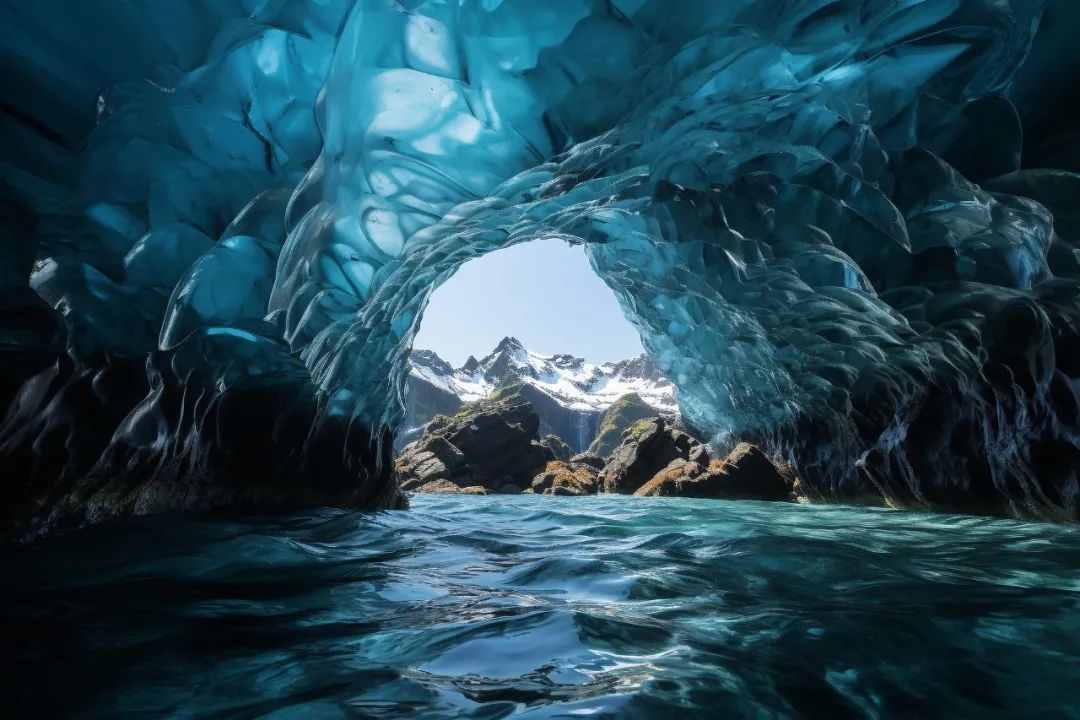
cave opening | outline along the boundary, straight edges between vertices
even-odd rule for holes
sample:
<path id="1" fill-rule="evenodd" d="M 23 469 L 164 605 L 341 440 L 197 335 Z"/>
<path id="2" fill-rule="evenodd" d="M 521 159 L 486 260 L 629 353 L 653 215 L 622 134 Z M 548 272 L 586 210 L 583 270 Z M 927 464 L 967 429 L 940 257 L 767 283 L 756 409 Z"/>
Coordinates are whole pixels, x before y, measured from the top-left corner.
<path id="1" fill-rule="evenodd" d="M 0 561 L 6 572 L 0 619 L 9 653 L 0 694 L 12 717 L 522 717 L 781 717 L 1080 716 L 1076 657 L 1080 499 L 1080 139 L 1077 120 L 1080 2 L 1064 0 L 220 0 L 0 0 Z M 571 249 L 586 276 L 549 271 L 549 294 L 570 304 L 558 325 L 599 341 L 598 326 L 628 328 L 644 359 L 545 342 L 512 325 L 471 342 L 444 295 L 478 272 L 480 302 L 509 309 L 477 269 L 547 242 Z M 433 385 L 480 386 L 469 404 L 458 393 L 423 424 L 411 418 L 405 390 L 424 366 Z M 615 387 L 649 401 L 607 424 L 576 404 Z M 436 328 L 463 342 L 455 357 L 419 356 Z M 585 277 L 612 313 L 589 321 Z"/>
<path id="2" fill-rule="evenodd" d="M 17 66 L 3 121 L 17 141 L 4 148 L 6 246 L 5 304 L 17 318 L 5 344 L 3 456 L 25 478 L 9 519 L 16 529 L 167 510 L 324 504 L 374 508 L 394 503 L 387 479 L 391 438 L 400 424 L 408 356 L 429 294 L 470 259 L 545 236 L 581 244 L 660 371 L 678 387 L 681 415 L 699 434 L 751 439 L 797 467 L 813 498 L 1066 519 L 1076 516 L 1076 399 L 1072 345 L 1078 323 L 1073 173 L 1025 167 L 1025 124 L 1041 104 L 1035 128 L 1057 128 L 1038 69 L 1062 56 L 1055 34 L 1040 30 L 1041 2 L 999 3 L 954 13 L 954 5 L 834 2 L 836 13 L 774 14 L 768 2 L 697 3 L 675 14 L 658 2 L 568 3 L 565 11 L 536 17 L 528 3 L 400 4 L 339 1 L 306 7 L 270 4 L 251 14 L 229 6 L 194 14 L 175 34 L 164 16 L 142 8 L 103 36 L 52 23 L 50 8 L 10 7 L 4 30 Z M 70 59 L 88 55 L 99 61 L 84 73 Z M 124 14 L 102 4 L 87 20 Z M 56 43 L 35 43 L 45 27 L 56 30 Z M 116 40 L 136 27 L 144 44 Z"/>
<path id="3" fill-rule="evenodd" d="M 413 348 L 433 350 L 458 367 L 470 356 L 494 346 L 502 338 L 510 335 L 523 341 L 531 350 L 556 352 L 562 349 L 595 361 L 622 360 L 645 352 L 638 334 L 612 292 L 591 267 L 584 246 L 563 240 L 541 238 L 494 251 L 464 263 L 449 279 L 434 289 L 426 304 Z"/>
<path id="4" fill-rule="evenodd" d="M 405 394 L 404 418 L 395 435 L 396 450 L 415 438 L 436 414 L 455 415 L 464 406 L 511 387 L 523 389 L 540 418 L 539 435 L 553 434 L 575 453 L 584 452 L 594 440 L 605 410 L 617 401 L 632 402 L 674 415 L 678 412 L 674 387 L 663 377 L 642 346 L 641 339 L 612 292 L 592 268 L 582 245 L 542 238 L 495 251 L 465 263 L 449 279 L 430 293 L 408 358 L 409 368 Z"/>

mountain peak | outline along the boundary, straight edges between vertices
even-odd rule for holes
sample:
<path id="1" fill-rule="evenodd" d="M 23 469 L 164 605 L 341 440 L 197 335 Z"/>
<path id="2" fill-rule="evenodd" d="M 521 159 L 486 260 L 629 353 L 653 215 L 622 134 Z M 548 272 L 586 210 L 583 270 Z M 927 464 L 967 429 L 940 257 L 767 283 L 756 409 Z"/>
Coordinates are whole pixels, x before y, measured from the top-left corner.
<path id="1" fill-rule="evenodd" d="M 516 338 L 512 336 L 505 336 L 497 345 L 493 351 L 496 352 L 507 350 L 523 350 L 525 349 L 522 343 Z"/>
<path id="2" fill-rule="evenodd" d="M 621 377 L 629 377 L 645 379 L 655 381 L 663 380 L 663 377 L 651 357 L 646 354 L 641 354 L 635 357 L 609 365 L 615 374 Z"/>
<path id="3" fill-rule="evenodd" d="M 414 349 L 411 353 L 410 357 L 411 361 L 414 365 L 430 368 L 441 374 L 446 375 L 452 374 L 453 370 L 452 366 L 444 360 L 436 353 L 430 350 L 420 349 Z"/>
<path id="4" fill-rule="evenodd" d="M 674 388 L 658 371 L 649 356 L 643 355 L 612 363 L 595 364 L 570 354 L 547 355 L 529 352 L 517 338 L 508 335 L 500 341 L 491 353 L 479 359 L 471 355 L 461 367 L 448 373 L 436 354 L 423 351 L 414 352 L 411 358 L 411 380 L 417 389 L 424 383 L 439 391 L 427 399 L 438 398 L 440 402 L 448 397 L 456 397 L 459 402 L 472 402 L 488 396 L 500 388 L 511 384 L 525 386 L 535 400 L 549 407 L 559 406 L 568 411 L 583 413 L 576 421 L 586 422 L 591 413 L 601 412 L 620 398 L 634 393 L 646 404 L 661 412 L 677 413 Z"/>
<path id="5" fill-rule="evenodd" d="M 487 381 L 497 386 L 525 375 L 535 377 L 537 373 L 529 354 L 525 347 L 516 338 L 508 336 L 502 339 L 490 354 L 479 361 L 478 369 Z"/>

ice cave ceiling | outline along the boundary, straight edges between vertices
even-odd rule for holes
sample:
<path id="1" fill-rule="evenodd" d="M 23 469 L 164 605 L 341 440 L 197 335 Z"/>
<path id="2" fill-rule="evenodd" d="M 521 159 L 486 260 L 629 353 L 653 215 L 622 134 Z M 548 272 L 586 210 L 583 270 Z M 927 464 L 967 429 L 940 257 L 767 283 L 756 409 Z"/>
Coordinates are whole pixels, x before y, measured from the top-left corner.
<path id="1" fill-rule="evenodd" d="M 677 386 L 683 415 L 703 436 L 754 440 L 794 465 L 811 499 L 859 500 L 1065 519 L 1078 519 L 1080 331 L 1080 174 L 1075 101 L 1080 11 L 1067 0 L 291 0 L 2 1 L 1 11 L 0 197 L 0 402 L 10 406 L 0 434 L 9 497 L 3 525 L 22 529 L 165 509 L 304 504 L 384 506 L 400 502 L 387 476 L 389 440 L 400 415 L 406 360 L 427 296 L 463 262 L 512 243 L 553 235 L 585 245 L 595 269 L 616 294 L 659 367 Z"/>

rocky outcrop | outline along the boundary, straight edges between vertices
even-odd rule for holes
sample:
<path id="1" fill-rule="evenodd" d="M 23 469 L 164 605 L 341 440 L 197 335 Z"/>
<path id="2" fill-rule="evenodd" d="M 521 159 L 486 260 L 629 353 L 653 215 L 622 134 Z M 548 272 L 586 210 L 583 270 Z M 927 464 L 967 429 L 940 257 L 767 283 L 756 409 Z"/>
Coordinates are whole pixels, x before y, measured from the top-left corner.
<path id="1" fill-rule="evenodd" d="M 476 495 L 485 495 L 490 494 L 488 490 L 480 486 L 472 486 L 462 487 L 449 480 L 443 479 L 439 479 L 421 485 L 415 489 L 416 492 L 423 493 L 467 494 Z"/>
<path id="2" fill-rule="evenodd" d="M 540 444 L 550 450 L 555 460 L 568 461 L 571 454 L 571 450 L 569 446 L 560 436 L 553 433 L 549 433 L 540 439 Z"/>
<path id="3" fill-rule="evenodd" d="M 603 469 L 606 464 L 606 459 L 599 455 L 586 452 L 580 453 L 569 458 L 569 463 L 582 463 L 590 466 L 594 468 L 598 471 Z"/>
<path id="4" fill-rule="evenodd" d="M 759 448 L 748 443 L 740 443 L 725 459 L 703 463 L 681 458 L 674 460 L 633 494 L 643 497 L 668 496 L 677 497 L 789 501 L 793 499 L 794 479 L 771 462 Z"/>
<path id="5" fill-rule="evenodd" d="M 595 437 L 585 452 L 602 457 L 606 457 L 615 451 L 619 444 L 622 434 L 637 421 L 656 416 L 658 411 L 646 403 L 635 393 L 630 393 L 622 396 L 606 409 L 600 420 Z"/>
<path id="6" fill-rule="evenodd" d="M 495 492 L 519 492 L 530 485 L 535 474 L 554 458 L 552 451 L 540 444 L 537 438 L 539 419 L 530 404 L 521 395 L 496 393 L 492 397 L 467 406 L 453 417 L 439 416 L 432 420 L 421 437 L 403 449 L 394 465 L 402 490 L 418 490 L 437 481 L 449 482 L 460 488 L 478 487 Z"/>
<path id="7" fill-rule="evenodd" d="M 707 450 L 704 445 L 687 433 L 673 426 L 671 422 L 661 417 L 654 417 L 639 421 L 623 432 L 620 443 L 608 459 L 599 476 L 600 487 L 605 492 L 632 494 L 675 460 L 689 461 L 692 453 L 694 458 L 707 464 Z"/>
<path id="8" fill-rule="evenodd" d="M 542 472 L 536 475 L 531 484 L 530 491 L 537 494 L 581 496 L 596 494 L 598 490 L 598 470 L 590 465 L 582 463 L 573 463 L 557 460 L 548 463 Z"/>

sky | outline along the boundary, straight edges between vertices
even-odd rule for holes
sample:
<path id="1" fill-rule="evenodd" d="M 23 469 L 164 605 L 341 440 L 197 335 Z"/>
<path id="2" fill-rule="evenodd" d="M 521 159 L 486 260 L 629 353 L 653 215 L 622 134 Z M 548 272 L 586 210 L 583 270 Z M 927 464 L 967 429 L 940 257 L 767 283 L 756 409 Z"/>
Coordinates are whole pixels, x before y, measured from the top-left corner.
<path id="1" fill-rule="evenodd" d="M 505 336 L 515 336 L 530 350 L 544 354 L 567 353 L 595 362 L 618 361 L 644 352 L 637 333 L 625 318 L 612 292 L 593 271 L 581 246 L 572 246 L 560 240 L 537 240 L 488 254 L 463 265 L 455 275 L 432 293 L 413 347 L 432 350 L 457 368 L 471 355 L 483 357 Z"/>

